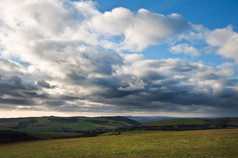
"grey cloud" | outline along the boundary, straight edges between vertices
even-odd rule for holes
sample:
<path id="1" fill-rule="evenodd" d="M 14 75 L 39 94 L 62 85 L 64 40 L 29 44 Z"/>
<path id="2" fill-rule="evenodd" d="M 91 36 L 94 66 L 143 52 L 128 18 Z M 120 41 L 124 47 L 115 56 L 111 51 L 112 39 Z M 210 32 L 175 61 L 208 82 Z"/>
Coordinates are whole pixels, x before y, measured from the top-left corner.
<path id="1" fill-rule="evenodd" d="M 58 106 L 68 104 L 64 101 L 56 100 L 52 101 L 48 101 L 44 102 L 44 104 L 52 106 Z"/>
<path id="2" fill-rule="evenodd" d="M 154 71 L 155 76 L 162 76 L 164 77 L 152 78 L 150 73 L 146 74 L 144 72 L 141 78 L 145 83 L 145 89 L 141 89 L 134 91 L 124 91 L 117 88 L 115 86 L 121 86 L 123 85 L 109 84 L 112 82 L 120 82 L 121 76 L 117 76 L 117 80 L 106 80 L 108 84 L 103 84 L 104 88 L 100 91 L 95 92 L 90 99 L 96 102 L 104 103 L 113 105 L 122 106 L 126 108 L 131 106 L 132 107 L 140 109 L 145 109 L 149 110 L 151 108 L 164 111 L 163 110 L 168 108 L 167 105 L 163 107 L 163 103 L 170 103 L 170 109 L 172 110 L 174 105 L 178 109 L 177 104 L 182 106 L 201 105 L 205 105 L 220 108 L 227 107 L 226 102 L 228 103 L 230 99 L 235 100 L 238 94 L 225 83 L 224 82 L 223 89 L 216 93 L 213 93 L 214 87 L 208 84 L 204 85 L 199 85 L 198 82 L 202 82 L 206 83 L 206 80 L 214 80 L 218 85 L 220 80 L 224 80 L 224 76 L 215 75 L 209 72 L 207 76 L 206 75 L 199 78 L 196 73 L 202 73 L 206 67 L 201 68 L 197 65 L 191 64 L 182 60 L 174 62 L 173 64 L 169 61 L 160 61 L 156 60 L 157 64 L 149 65 L 152 69 L 160 65 L 160 68 L 166 68 L 170 73 L 165 72 L 161 71 Z M 177 75 L 183 75 L 187 77 L 179 79 L 173 77 Z M 153 102 L 160 102 L 161 106 L 157 106 L 153 107 Z M 238 103 L 234 102 L 231 104 L 236 107 Z M 231 79 L 225 78 L 228 84 Z M 191 79 L 195 81 L 194 83 L 189 83 Z M 153 83 L 153 81 L 160 81 L 157 83 Z M 114 85 L 114 87 L 114 88 L 107 86 Z M 167 67 L 171 67 L 168 70 Z M 148 78 L 151 80 L 146 80 Z M 146 77 L 147 74 L 149 77 Z M 100 83 L 97 83 L 98 86 Z"/>
<path id="3" fill-rule="evenodd" d="M 66 92 L 59 95 L 50 95 L 43 91 L 42 87 L 47 89 L 51 88 L 50 84 L 44 79 L 25 82 L 27 78 L 26 74 L 22 74 L 18 76 L 10 75 L 6 80 L 6 76 L 1 75 L 1 97 L 5 94 L 19 98 L 14 100 L 2 99 L 2 104 L 27 105 L 31 104 L 36 105 L 43 102 L 43 106 L 59 111 L 79 111 L 84 112 L 107 111 L 115 112 L 116 110 L 123 111 L 147 111 L 151 112 L 156 111 L 193 112 L 206 107 L 212 107 L 216 109 L 230 109 L 231 111 L 237 108 L 237 102 L 238 92 L 231 87 L 237 85 L 237 80 L 231 79 L 226 74 L 222 74 L 219 68 L 206 66 L 199 63 L 190 63 L 186 61 L 177 59 L 157 60 L 150 60 L 144 59 L 136 60 L 132 63 L 128 63 L 124 61 L 124 57 L 116 53 L 101 52 L 99 53 L 89 51 L 85 52 L 80 52 L 74 59 L 79 63 L 72 65 L 65 59 L 66 63 L 59 66 L 65 73 L 67 77 L 64 79 L 57 79 L 52 76 L 50 80 L 57 81 L 63 83 L 67 87 L 62 87 L 63 90 L 71 91 L 70 93 Z M 86 93 L 76 93 L 80 89 L 88 91 Z M 92 103 L 98 104 L 102 107 L 94 106 L 87 106 Z M 53 90 L 61 87 L 59 84 Z M 219 84 L 220 88 L 216 89 Z M 31 97 L 33 100 L 29 101 Z"/>
<path id="4" fill-rule="evenodd" d="M 10 104 L 21 105 L 31 105 L 31 106 L 35 104 L 34 101 L 33 101 L 26 99 L 27 100 L 21 99 L 1 99 L 0 97 L 0 104 L 6 104 L 10 105 L 8 104 L 12 105 Z"/>
<path id="5" fill-rule="evenodd" d="M 44 80 L 39 80 L 38 82 L 37 80 L 37 85 L 45 88 L 51 88 L 50 84 L 48 83 Z"/>
<path id="6" fill-rule="evenodd" d="M 13 109 L 17 107 L 12 105 L 30 106 L 34 106 L 38 104 L 38 99 L 44 99 L 49 97 L 49 96 L 46 92 L 40 91 L 41 88 L 36 83 L 35 77 L 34 74 L 32 74 L 26 71 L 26 67 L 22 66 L 21 67 L 21 63 L 17 63 L 7 59 L 0 58 L 0 104 L 1 104 L 0 108 L 4 108 L 8 103 Z"/>
<path id="7" fill-rule="evenodd" d="M 5 90 L 36 90 L 39 88 L 33 83 L 31 83 L 23 81 L 23 79 L 19 76 L 11 76 L 9 77 L 2 75 L 0 77 L 0 84 L 2 91 Z M 26 79 L 25 77 L 24 79 Z"/>
<path id="8" fill-rule="evenodd" d="M 36 92 L 23 92 L 21 93 L 23 97 L 28 97 L 26 98 L 30 99 L 33 98 L 31 99 L 35 98 L 46 99 L 50 97 L 50 95 L 46 93 L 40 94 Z"/>
<path id="9" fill-rule="evenodd" d="M 114 66 L 117 65 L 121 65 L 123 61 L 122 59 L 117 53 L 107 52 L 94 53 L 90 52 L 79 52 L 78 56 L 75 57 L 78 64 L 74 65 L 66 65 L 66 70 L 68 71 L 68 75 L 69 79 L 70 80 L 77 84 L 88 85 L 90 86 L 91 84 L 100 85 L 100 82 L 105 82 L 103 78 L 110 78 L 110 77 L 114 72 Z M 104 84 L 110 84 L 110 82 L 106 83 Z M 101 77 L 97 77 L 98 74 Z"/>

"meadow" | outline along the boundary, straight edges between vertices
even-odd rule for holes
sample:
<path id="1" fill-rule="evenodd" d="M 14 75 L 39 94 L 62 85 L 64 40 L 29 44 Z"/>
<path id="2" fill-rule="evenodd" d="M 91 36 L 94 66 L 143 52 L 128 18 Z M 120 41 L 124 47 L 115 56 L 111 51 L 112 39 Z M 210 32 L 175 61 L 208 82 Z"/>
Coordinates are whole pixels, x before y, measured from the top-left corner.
<path id="1" fill-rule="evenodd" d="M 25 139 L 20 137 L 21 134 L 24 137 L 26 133 L 28 136 L 35 137 L 31 139 L 48 139 L 59 138 L 89 136 L 94 136 L 101 132 L 108 131 L 121 128 L 128 128 L 133 127 L 139 124 L 139 123 L 133 120 L 123 117 L 118 116 L 112 117 L 56 117 L 50 116 L 52 117 L 38 117 L 18 118 L 14 118 L 0 119 L 0 144 L 6 142 L 11 142 L 15 141 L 23 140 Z M 11 131 L 11 135 L 6 135 Z M 15 135 L 19 135 L 16 140 Z M 13 130 L 16 134 L 12 133 Z"/>
<path id="2" fill-rule="evenodd" d="M 177 131 L 137 131 L 123 132 L 119 135 L 104 136 L 90 137 L 61 139 L 45 140 L 26 142 L 22 142 L 3 144 L 0 145 L 0 158 L 6 158 L 16 157 L 19 158 L 60 158 L 107 158 L 118 158 L 125 157 L 132 158 L 163 157 L 206 158 L 235 158 L 238 154 L 238 129 L 214 129 L 212 130 Z"/>

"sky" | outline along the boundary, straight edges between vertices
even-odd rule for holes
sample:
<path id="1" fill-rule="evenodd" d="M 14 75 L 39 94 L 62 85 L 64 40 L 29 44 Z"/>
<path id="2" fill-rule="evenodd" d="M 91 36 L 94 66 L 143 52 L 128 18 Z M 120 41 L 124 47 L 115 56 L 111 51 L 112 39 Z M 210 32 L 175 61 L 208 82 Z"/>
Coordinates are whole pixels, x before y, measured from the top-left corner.
<path id="1" fill-rule="evenodd" d="M 2 0 L 0 4 L 0 117 L 55 116 L 126 116 L 130 115 L 137 116 L 163 116 L 186 117 L 217 117 L 238 116 L 238 0 L 140 0 L 97 0 L 87 1 L 53 0 L 21 0 Z"/>

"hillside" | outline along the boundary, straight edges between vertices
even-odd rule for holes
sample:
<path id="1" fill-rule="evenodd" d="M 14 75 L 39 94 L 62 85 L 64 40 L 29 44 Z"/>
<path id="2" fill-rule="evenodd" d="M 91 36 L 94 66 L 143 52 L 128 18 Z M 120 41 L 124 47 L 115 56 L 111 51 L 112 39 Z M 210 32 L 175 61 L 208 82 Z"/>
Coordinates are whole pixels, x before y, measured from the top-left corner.
<path id="1" fill-rule="evenodd" d="M 137 122 L 124 117 L 67 117 L 56 117 L 50 116 L 52 117 L 38 117 L 20 118 L 16 118 L 0 119 L 0 131 L 10 131 L 23 132 L 41 139 L 57 138 L 64 137 L 70 137 L 88 135 L 97 135 L 97 133 L 108 131 L 120 128 L 125 128 L 132 127 L 139 124 Z"/>
<path id="2" fill-rule="evenodd" d="M 113 129 L 131 126 L 133 126 L 139 124 L 135 121 L 122 117 L 55 117 L 51 116 L 53 117 L 38 117 L 20 118 L 0 119 L 0 129 L 13 130 L 28 132 L 59 132 L 78 131 L 90 130 L 99 129 Z"/>
<path id="3" fill-rule="evenodd" d="M 141 126 L 167 126 L 182 125 L 201 125 L 207 123 L 203 120 L 205 119 L 188 118 L 183 118 L 179 119 L 170 119 L 166 120 L 156 121 L 151 122 L 142 124 Z"/>
<path id="4" fill-rule="evenodd" d="M 183 130 L 202 129 L 207 129 L 226 128 L 238 128 L 238 117 L 234 117 L 232 118 L 220 118 L 212 119 L 194 118 L 188 118 L 172 119 L 157 121 L 146 123 L 140 125 L 140 128 L 149 129 L 159 129 L 178 130 Z"/>
<path id="5" fill-rule="evenodd" d="M 237 145 L 238 147 L 238 129 L 218 129 L 214 130 L 179 131 L 181 132 L 173 131 L 166 132 L 156 131 L 140 131 L 122 132 L 121 135 L 103 136 L 80 138 L 61 139 L 38 141 L 25 142 L 5 144 L 0 144 L 0 157 L 3 158 L 35 158 L 33 157 L 42 158 L 50 157 L 63 158 L 135 158 L 152 158 L 161 157 L 172 158 L 176 157 L 191 158 L 235 158 L 238 154 Z"/>

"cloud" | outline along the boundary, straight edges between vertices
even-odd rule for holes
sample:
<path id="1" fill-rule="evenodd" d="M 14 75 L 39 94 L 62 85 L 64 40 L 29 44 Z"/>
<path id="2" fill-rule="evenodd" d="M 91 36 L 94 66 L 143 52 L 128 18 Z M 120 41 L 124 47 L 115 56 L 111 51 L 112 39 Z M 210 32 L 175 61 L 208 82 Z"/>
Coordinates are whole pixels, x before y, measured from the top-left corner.
<path id="1" fill-rule="evenodd" d="M 154 45 L 161 42 L 165 41 L 172 37 L 178 33 L 184 31 L 189 28 L 189 24 L 179 15 L 177 14 L 173 14 L 166 16 L 159 14 L 152 13 L 147 10 L 143 9 L 140 9 L 137 14 L 131 27 L 128 28 L 125 32 L 125 48 L 130 50 L 133 51 L 141 51 L 146 48 L 150 45 Z"/>
<path id="2" fill-rule="evenodd" d="M 77 48 L 84 49 L 85 46 L 100 47 L 106 49 L 118 51 L 127 50 L 136 52 L 145 50 L 148 46 L 157 44 L 165 41 L 190 28 L 190 24 L 186 21 L 178 14 L 173 13 L 173 14 L 166 16 L 154 13 L 144 9 L 140 9 L 136 14 L 125 8 L 119 7 L 107 12 L 101 13 L 95 8 L 95 4 L 91 1 L 81 1 L 77 2 L 52 0 L 53 1 L 44 1 L 43 3 L 22 1 L 20 5 L 15 5 L 18 3 L 15 0 L 9 1 L 4 0 L 1 5 L 2 11 L 0 15 L 1 21 L 0 35 L 1 39 L 0 46 L 3 50 L 2 55 L 6 57 L 14 56 L 19 58 L 23 61 L 36 64 L 47 65 L 51 64 L 51 59 L 60 60 L 63 58 L 67 58 L 67 54 L 58 55 L 59 50 L 73 49 Z M 14 16 L 11 12 L 15 12 Z"/>
<path id="3" fill-rule="evenodd" d="M 238 62 L 238 54 L 237 56 L 238 48 L 238 33 L 237 33 L 233 31 L 231 26 L 228 26 L 228 27 L 220 29 L 216 29 L 212 31 L 208 34 L 206 38 L 206 42 L 212 46 L 217 47 L 218 47 L 218 51 L 217 49 L 216 53 L 226 58 L 230 58 L 236 60 L 234 61 Z"/>
<path id="4" fill-rule="evenodd" d="M 51 88 L 50 84 L 48 83 L 44 80 L 39 80 L 38 82 L 37 80 L 37 85 L 45 88 Z"/>
<path id="5" fill-rule="evenodd" d="M 120 8 L 115 8 L 111 11 L 108 11 L 102 14 L 99 14 L 95 16 L 93 16 L 89 23 L 90 27 L 96 31 L 97 33 L 113 35 L 120 35 L 124 34 L 124 31 L 128 28 L 132 21 L 134 17 L 133 13 L 129 10 L 125 8 L 119 7 Z"/>
<path id="6" fill-rule="evenodd" d="M 190 46 L 186 43 L 182 44 L 180 44 L 173 46 L 169 48 L 169 51 L 175 54 L 183 53 L 188 55 L 195 56 L 199 56 L 200 54 L 200 52 L 195 48 L 191 46 Z"/>
<path id="7" fill-rule="evenodd" d="M 103 34 L 107 34 L 102 37 L 107 38 L 114 35 L 116 36 L 120 36 L 119 41 L 117 41 L 117 45 L 112 45 L 111 49 L 115 49 L 114 47 L 119 47 L 123 50 L 128 50 L 136 52 L 141 51 L 148 47 L 150 45 L 154 45 L 163 41 L 167 40 L 177 34 L 189 28 L 190 24 L 183 19 L 179 14 L 173 14 L 166 16 L 159 14 L 153 13 L 145 9 L 141 9 L 134 15 L 130 10 L 120 7 L 121 8 L 116 8 L 111 11 L 106 12 L 102 14 L 99 14 L 93 17 L 88 23 L 91 28 L 98 33 Z"/>
<path id="8" fill-rule="evenodd" d="M 189 31 L 192 25 L 177 14 L 165 15 L 153 13 L 145 9 L 141 9 L 134 13 L 127 9 L 121 7 L 102 13 L 97 10 L 93 1 L 79 1 L 73 2 L 65 0 L 51 0 L 42 2 L 36 1 L 21 1 L 20 5 L 16 0 L 3 0 L 0 5 L 0 91 L 0 108 L 51 111 L 105 112 L 109 113 L 128 112 L 182 112 L 186 113 L 195 112 L 205 112 L 209 109 L 237 111 L 237 80 L 231 78 L 235 73 L 231 65 L 226 64 L 214 67 L 199 63 L 193 63 L 179 59 L 147 59 L 141 54 L 124 54 L 123 50 L 139 52 L 145 49 L 149 46 L 165 42 L 170 43 Z M 173 45 L 170 50 L 175 53 L 182 53 L 197 56 L 201 53 L 190 43 Z M 226 48 L 222 42 L 208 39 L 208 43 L 221 49 Z M 225 41 L 231 44 L 230 39 L 236 38 L 236 34 L 228 28 L 229 36 L 224 37 Z M 189 32 L 191 38 L 200 35 Z M 210 37 L 216 34 L 211 32 Z M 232 52 L 230 57 L 235 57 Z"/>

